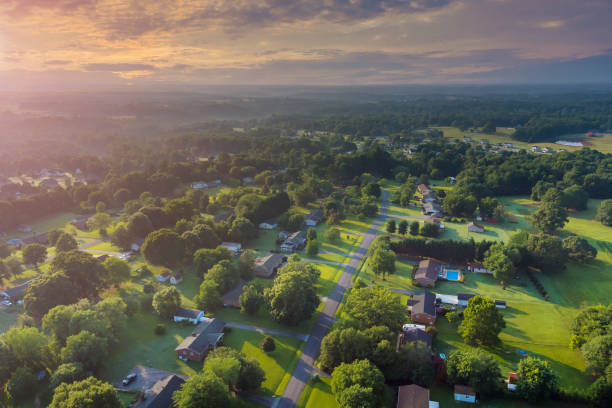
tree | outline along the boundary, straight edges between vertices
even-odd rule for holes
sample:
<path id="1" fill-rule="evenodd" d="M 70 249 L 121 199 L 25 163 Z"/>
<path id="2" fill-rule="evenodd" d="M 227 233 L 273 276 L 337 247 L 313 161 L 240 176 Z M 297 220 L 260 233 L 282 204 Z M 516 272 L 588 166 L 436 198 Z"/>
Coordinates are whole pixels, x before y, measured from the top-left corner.
<path id="1" fill-rule="evenodd" d="M 533 225 L 544 233 L 552 234 L 564 226 L 568 219 L 567 216 L 567 210 L 561 206 L 560 201 L 554 200 L 550 201 L 542 201 L 542 202 L 539 208 L 531 217 Z"/>
<path id="2" fill-rule="evenodd" d="M 494 272 L 494 277 L 504 286 L 514 277 L 515 271 L 514 265 L 508 254 L 508 248 L 502 243 L 497 243 L 492 245 L 486 253 L 483 263 L 486 268 Z"/>
<path id="3" fill-rule="evenodd" d="M 372 196 L 376 198 L 380 198 L 382 192 L 381 188 L 379 184 L 374 182 L 371 182 L 367 184 L 362 188 L 362 194 L 366 196 Z"/>
<path id="4" fill-rule="evenodd" d="M 239 362 L 239 370 L 238 377 L 234 383 L 228 384 L 233 390 L 248 393 L 253 393 L 258 390 L 265 379 L 265 372 L 262 370 L 258 361 L 252 358 L 248 358 L 242 353 L 236 350 L 226 347 L 218 347 L 207 355 L 206 361 L 218 359 L 233 359 Z M 205 371 L 207 367 L 205 363 Z"/>
<path id="5" fill-rule="evenodd" d="M 546 272 L 560 271 L 565 268 L 568 258 L 568 252 L 563 246 L 561 240 L 555 236 L 542 233 L 535 234 L 529 234 L 526 244 L 526 248 L 534 265 Z"/>
<path id="6" fill-rule="evenodd" d="M 243 291 L 239 297 L 239 301 L 241 309 L 241 313 L 246 314 L 252 316 L 256 315 L 260 307 L 264 300 L 262 295 L 257 289 L 254 285 L 247 285 L 243 287 Z"/>
<path id="7" fill-rule="evenodd" d="M 97 230 L 95 229 L 102 230 L 107 228 L 112 224 L 112 220 L 109 214 L 102 212 L 98 212 L 90 217 L 86 222 L 88 229 L 93 230 Z"/>
<path id="8" fill-rule="evenodd" d="M 14 327 L 4 333 L 2 337 L 12 356 L 20 366 L 27 366 L 34 369 L 38 369 L 42 368 L 47 358 L 49 352 L 48 347 L 48 338 L 36 328 L 32 327 L 28 327 L 18 328 Z"/>
<path id="9" fill-rule="evenodd" d="M 30 244 L 24 247 L 22 251 L 23 262 L 27 265 L 29 264 L 36 265 L 42 263 L 46 260 L 47 254 L 47 249 L 44 245 L 33 243 L 35 244 Z"/>
<path id="10" fill-rule="evenodd" d="M 57 239 L 55 245 L 57 252 L 65 252 L 75 250 L 78 248 L 78 244 L 76 240 L 72 235 L 66 233 L 62 233 Z"/>
<path id="11" fill-rule="evenodd" d="M 194 259 L 193 263 L 198 275 L 202 276 L 206 274 L 210 268 L 212 268 L 214 265 L 223 260 L 232 260 L 234 257 L 230 251 L 226 248 L 220 246 L 214 249 L 209 249 L 205 248 L 197 250 L 194 255 Z"/>
<path id="12" fill-rule="evenodd" d="M 468 305 L 464 311 L 464 319 L 459 327 L 459 332 L 462 336 L 465 343 L 473 346 L 478 345 L 482 345 L 491 346 L 496 345 L 499 341 L 498 335 L 505 326 L 505 322 L 502 316 L 492 300 L 488 298 L 480 296 L 474 296 L 468 301 Z"/>
<path id="13" fill-rule="evenodd" d="M 557 392 L 559 379 L 550 366 L 549 362 L 530 356 L 520 360 L 518 364 L 517 373 L 518 379 L 516 391 L 519 396 L 531 402 L 535 402 L 548 399 L 549 397 Z"/>
<path id="14" fill-rule="evenodd" d="M 171 268 L 180 265 L 185 255 L 185 249 L 184 244 L 180 236 L 173 231 L 165 228 L 150 233 L 146 238 L 142 246 L 141 250 L 146 260 L 152 264 L 165 266 Z"/>
<path id="15" fill-rule="evenodd" d="M 85 377 L 85 373 L 81 364 L 79 363 L 66 363 L 60 365 L 53 373 L 50 378 L 50 386 L 53 390 L 62 383 L 71 383 L 77 381 L 83 380 Z"/>
<path id="16" fill-rule="evenodd" d="M 200 284 L 199 294 L 193 299 L 197 307 L 208 312 L 214 312 L 223 306 L 217 283 L 211 280 L 205 280 Z"/>
<path id="17" fill-rule="evenodd" d="M 84 369 L 94 371 L 99 368 L 105 360 L 108 353 L 108 345 L 107 340 L 103 337 L 97 336 L 86 330 L 67 338 L 66 342 L 66 346 L 61 349 L 61 361 L 64 363 L 80 363 Z"/>
<path id="18" fill-rule="evenodd" d="M 331 380 L 332 391 L 337 401 L 342 404 L 351 404 L 349 405 L 340 405 L 343 408 L 377 407 L 381 405 L 384 399 L 385 392 L 384 378 L 379 369 L 367 360 L 358 360 L 350 364 L 343 363 L 336 368 L 332 374 L 332 382 Z M 368 392 L 356 392 L 355 385 L 362 387 Z M 360 404 L 365 402 L 370 405 L 353 405 L 356 401 Z M 364 401 L 363 394 L 369 394 L 371 399 L 367 398 Z M 343 394 L 348 393 L 348 395 Z"/>
<path id="19" fill-rule="evenodd" d="M 174 402 L 178 408 L 195 408 L 204 407 L 217 408 L 228 407 L 232 405 L 232 398 L 229 392 L 228 385 L 224 381 L 211 371 L 204 371 L 194 375 L 185 382 L 180 389 L 173 394 L 173 398 Z"/>
<path id="20" fill-rule="evenodd" d="M 231 389 L 235 388 L 239 380 L 241 363 L 237 358 L 229 356 L 215 357 L 207 356 L 207 357 L 204 363 L 204 371 L 208 371 L 212 372 L 224 381 Z"/>
<path id="21" fill-rule="evenodd" d="M 602 335 L 594 337 L 584 344 L 581 349 L 583 355 L 588 364 L 588 367 L 599 376 L 603 375 L 607 367 L 611 364 L 612 358 L 612 334 Z"/>
<path id="22" fill-rule="evenodd" d="M 194 213 L 194 209 L 190 201 L 184 198 L 177 198 L 172 200 L 171 200 L 165 205 L 163 209 L 167 219 L 172 223 L 170 224 L 175 224 L 178 220 L 183 219 L 190 219 Z"/>
<path id="23" fill-rule="evenodd" d="M 580 211 L 586 209 L 589 196 L 583 187 L 577 185 L 573 185 L 563 190 L 561 197 L 561 204 L 565 207 L 574 209 Z"/>
<path id="24" fill-rule="evenodd" d="M 337 228 L 334 227 L 327 229 L 325 233 L 325 240 L 331 243 L 336 243 L 340 240 L 341 236 L 340 237 L 340 232 Z"/>
<path id="25" fill-rule="evenodd" d="M 124 328 L 127 322 L 128 312 L 128 306 L 122 298 L 116 296 L 104 298 L 94 306 L 94 311 L 98 319 L 106 324 L 111 334 L 118 335 L 120 331 Z"/>
<path id="26" fill-rule="evenodd" d="M 305 250 L 307 255 L 313 257 L 317 255 L 319 250 L 319 244 L 317 240 L 313 239 L 308 241 L 307 242 Z"/>
<path id="27" fill-rule="evenodd" d="M 600 221 L 604 225 L 608 226 L 612 226 L 612 199 L 606 199 L 601 202 L 597 210 L 596 216 L 596 220 Z"/>
<path id="28" fill-rule="evenodd" d="M 322 340 L 320 353 L 318 361 L 322 369 L 328 372 L 332 372 L 334 368 L 343 363 L 350 363 L 358 359 L 365 359 L 371 356 L 372 345 L 364 332 L 351 327 L 350 328 L 333 330 L 326 335 Z"/>
<path id="29" fill-rule="evenodd" d="M 17 400 L 20 400 L 35 393 L 37 385 L 37 380 L 32 370 L 28 367 L 18 367 L 12 374 L 7 387 L 12 397 Z"/>
<path id="30" fill-rule="evenodd" d="M 447 373 L 449 383 L 453 384 L 468 385 L 473 388 L 475 392 L 479 393 L 484 396 L 493 395 L 500 390 L 501 380 L 502 375 L 498 364 L 494 356 L 481 349 L 467 349 L 465 350 L 458 350 L 451 353 L 446 362 Z"/>
<path id="31" fill-rule="evenodd" d="M 63 271 L 79 291 L 82 296 L 91 297 L 95 296 L 99 289 L 103 288 L 103 283 L 106 279 L 107 271 L 99 261 L 91 254 L 77 250 L 71 250 L 73 251 L 63 252 L 57 255 L 52 262 L 51 269 L 55 272 Z"/>
<path id="32" fill-rule="evenodd" d="M 220 293 L 225 293 L 237 284 L 239 277 L 239 272 L 229 260 L 222 260 L 215 265 L 208 271 L 204 277 L 205 280 L 210 280 L 217 283 Z"/>
<path id="33" fill-rule="evenodd" d="M 362 386 L 358 384 L 354 384 L 346 389 L 339 395 L 336 398 L 340 407 L 343 408 L 376 408 L 378 404 L 376 396 L 372 392 L 371 388 Z"/>
<path id="34" fill-rule="evenodd" d="M 395 220 L 391 219 L 387 221 L 386 225 L 386 229 L 387 233 L 392 234 L 396 232 L 396 224 Z"/>
<path id="35" fill-rule="evenodd" d="M 255 238 L 257 235 L 257 230 L 255 226 L 249 219 L 242 217 L 236 217 L 233 221 L 231 226 L 228 232 L 228 234 L 231 239 L 244 244 L 249 240 Z"/>
<path id="36" fill-rule="evenodd" d="M 123 225 L 118 225 L 110 235 L 110 240 L 112 244 L 126 251 L 130 249 L 133 240 L 127 228 Z"/>
<path id="37" fill-rule="evenodd" d="M 26 290 L 23 299 L 24 307 L 28 314 L 36 318 L 42 318 L 49 310 L 58 305 L 74 303 L 79 297 L 77 288 L 73 284 L 70 278 L 63 272 L 57 272 L 55 273 L 46 273 L 35 279 Z"/>
<path id="38" fill-rule="evenodd" d="M 4 383 L 8 380 L 15 369 L 16 369 L 18 362 L 5 341 L 0 337 L 0 383 Z"/>
<path id="39" fill-rule="evenodd" d="M 430 237 L 434 238 L 439 236 L 440 232 L 440 226 L 437 224 L 433 222 L 424 222 L 420 232 L 423 236 Z"/>
<path id="40" fill-rule="evenodd" d="M 261 343 L 261 347 L 264 352 L 269 353 L 275 350 L 276 348 L 275 342 L 274 338 L 273 338 L 269 336 L 265 336 Z"/>
<path id="41" fill-rule="evenodd" d="M 374 355 L 376 357 L 376 351 L 380 350 L 384 344 L 387 350 L 386 354 L 388 356 L 387 368 L 377 364 L 389 380 L 408 381 L 426 387 L 430 385 L 435 376 L 434 365 L 431 358 L 431 350 L 427 344 L 419 341 L 415 343 L 402 346 L 398 352 L 394 353 L 395 349 L 395 344 L 385 340 L 386 343 L 380 342 Z"/>
<path id="42" fill-rule="evenodd" d="M 283 271 L 274 280 L 273 287 L 265 289 L 264 297 L 272 318 L 279 323 L 294 326 L 311 317 L 319 302 L 318 298 L 312 277 L 304 275 L 298 272 L 291 271 L 287 272 Z"/>
<path id="43" fill-rule="evenodd" d="M 388 290 L 383 288 L 367 288 L 357 289 L 353 288 L 347 297 L 345 308 L 346 312 L 354 321 L 359 326 L 365 328 L 376 326 L 385 326 L 392 330 L 399 330 L 405 319 L 405 307 L 401 304 L 399 296 Z"/>
<path id="44" fill-rule="evenodd" d="M 147 215 L 139 211 L 131 215 L 128 220 L 126 227 L 128 234 L 133 238 L 143 238 L 145 237 L 154 230 L 153 224 Z"/>
<path id="45" fill-rule="evenodd" d="M 70 383 L 61 383 L 54 391 L 52 401 L 48 408 L 121 408 L 122 404 L 119 399 L 116 390 L 111 384 L 103 382 L 93 377 L 87 379 Z"/>
<path id="46" fill-rule="evenodd" d="M 192 232 L 197 236 L 199 245 L 198 248 L 215 248 L 221 244 L 221 240 L 218 236 L 216 232 L 208 225 L 204 224 L 198 224 L 193 228 Z"/>
<path id="47" fill-rule="evenodd" d="M 370 258 L 369 262 L 373 272 L 377 276 L 382 275 L 383 279 L 385 278 L 385 275 L 395 273 L 395 266 L 396 256 L 394 252 L 388 249 L 384 249 L 380 248 L 375 251 Z"/>
<path id="48" fill-rule="evenodd" d="M 176 311 L 181 305 L 181 301 L 180 292 L 173 286 L 165 287 L 160 290 L 153 295 L 153 300 L 152 305 L 155 311 L 163 318 L 167 319 L 171 319 Z"/>
<path id="49" fill-rule="evenodd" d="M 245 250 L 240 256 L 238 260 L 238 269 L 239 275 L 241 280 L 249 281 L 253 279 L 255 275 L 255 270 L 256 252 L 252 250 Z"/>
<path id="50" fill-rule="evenodd" d="M 106 281 L 109 283 L 118 284 L 128 279 L 129 279 L 131 270 L 128 263 L 118 258 L 111 256 L 106 259 L 103 264 L 108 273 L 106 275 Z"/>
<path id="51" fill-rule="evenodd" d="M 586 239 L 574 235 L 563 239 L 562 244 L 563 248 L 567 250 L 569 258 L 575 261 L 584 262 L 595 258 L 597 254 L 597 249 L 591 245 L 589 243 Z"/>
<path id="52" fill-rule="evenodd" d="M 12 247 L 10 246 L 6 243 L 2 241 L 1 243 L 0 241 L 0 260 L 3 259 L 4 259 L 10 256 L 12 252 Z"/>
<path id="53" fill-rule="evenodd" d="M 419 230 L 420 226 L 418 221 L 414 221 L 412 222 L 411 222 L 409 230 L 410 235 L 415 236 L 419 234 Z"/>
<path id="54" fill-rule="evenodd" d="M 398 226 L 397 232 L 402 235 L 406 235 L 408 228 L 408 222 L 405 220 L 401 220 Z"/>
<path id="55" fill-rule="evenodd" d="M 317 233 L 315 228 L 310 227 L 307 231 L 307 241 L 314 240 L 318 239 L 317 238 Z"/>

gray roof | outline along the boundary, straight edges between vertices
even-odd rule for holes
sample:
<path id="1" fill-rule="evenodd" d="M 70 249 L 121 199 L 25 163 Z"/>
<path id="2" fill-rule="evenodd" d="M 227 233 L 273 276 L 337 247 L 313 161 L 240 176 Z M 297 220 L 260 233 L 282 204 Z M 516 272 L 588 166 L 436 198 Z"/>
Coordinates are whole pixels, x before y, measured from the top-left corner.
<path id="1" fill-rule="evenodd" d="M 198 317 L 202 311 L 196 309 L 178 308 L 174 314 L 174 316 L 184 317 L 185 318 L 194 319 Z"/>
<path id="2" fill-rule="evenodd" d="M 226 324 L 224 321 L 216 318 L 211 319 L 199 324 L 194 330 L 191 335 L 187 337 L 177 346 L 175 350 L 187 349 L 200 354 L 207 350 L 209 346 L 215 346 L 216 344 L 223 335 L 223 330 Z"/>
<path id="3" fill-rule="evenodd" d="M 174 392 L 178 390 L 185 381 L 177 375 L 171 375 L 157 382 L 156 382 L 152 388 L 148 391 L 148 395 L 146 399 L 137 405 L 140 408 L 171 408 L 173 405 L 172 397 Z"/>
<path id="4" fill-rule="evenodd" d="M 458 300 L 468 300 L 477 295 L 474 294 L 464 293 L 457 293 L 457 296 Z"/>
<path id="5" fill-rule="evenodd" d="M 421 313 L 431 314 L 429 315 L 435 316 L 435 300 L 436 298 L 434 294 L 430 292 L 424 292 L 412 296 L 411 303 L 409 300 L 409 304 L 412 303 L 412 314 Z"/>
<path id="6" fill-rule="evenodd" d="M 7 289 L 2 292 L 3 295 L 10 298 L 17 298 L 21 296 L 26 289 L 30 286 L 31 282 L 32 281 L 28 281 L 24 283 L 15 287 Z"/>

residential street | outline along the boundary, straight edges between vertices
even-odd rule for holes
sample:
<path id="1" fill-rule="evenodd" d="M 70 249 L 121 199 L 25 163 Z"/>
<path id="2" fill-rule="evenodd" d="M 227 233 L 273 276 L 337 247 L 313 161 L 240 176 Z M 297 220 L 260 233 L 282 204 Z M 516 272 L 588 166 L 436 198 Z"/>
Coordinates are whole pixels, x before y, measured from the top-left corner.
<path id="1" fill-rule="evenodd" d="M 379 214 L 362 241 L 359 247 L 352 255 L 349 263 L 345 265 L 344 270 L 332 293 L 329 297 L 309 338 L 303 350 L 301 357 L 285 390 L 279 408 L 288 408 L 295 407 L 307 381 L 315 374 L 321 372 L 313 365 L 319 353 L 322 340 L 331 325 L 335 320 L 335 315 L 346 289 L 351 286 L 351 279 L 361 260 L 366 254 L 368 248 L 377 235 L 378 228 L 386 218 L 389 193 L 383 190 L 382 195 L 382 203 Z"/>

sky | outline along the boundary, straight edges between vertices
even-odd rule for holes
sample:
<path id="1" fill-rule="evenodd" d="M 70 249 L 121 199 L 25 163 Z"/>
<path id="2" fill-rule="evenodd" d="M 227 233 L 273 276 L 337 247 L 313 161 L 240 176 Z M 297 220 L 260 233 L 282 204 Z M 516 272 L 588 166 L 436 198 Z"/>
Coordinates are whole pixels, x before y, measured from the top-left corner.
<path id="1" fill-rule="evenodd" d="M 0 89 L 79 89 L 139 86 L 150 87 L 172 84 L 187 86 L 207 85 L 346 85 L 532 83 L 612 83 L 612 0 L 203 0 L 0 0 Z"/>

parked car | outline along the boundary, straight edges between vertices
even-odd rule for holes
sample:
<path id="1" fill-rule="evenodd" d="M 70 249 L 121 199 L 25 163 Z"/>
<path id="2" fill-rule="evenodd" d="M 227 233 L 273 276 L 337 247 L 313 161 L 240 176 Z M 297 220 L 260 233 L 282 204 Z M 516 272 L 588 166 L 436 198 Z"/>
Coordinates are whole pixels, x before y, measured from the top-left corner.
<path id="1" fill-rule="evenodd" d="M 2 305 L 7 306 L 11 306 L 12 304 L 13 303 L 8 300 L 3 300 L 1 303 Z"/>
<path id="2" fill-rule="evenodd" d="M 132 373 L 128 375 L 122 380 L 122 384 L 125 386 L 129 385 L 130 384 L 137 378 L 137 374 L 133 373 Z"/>

